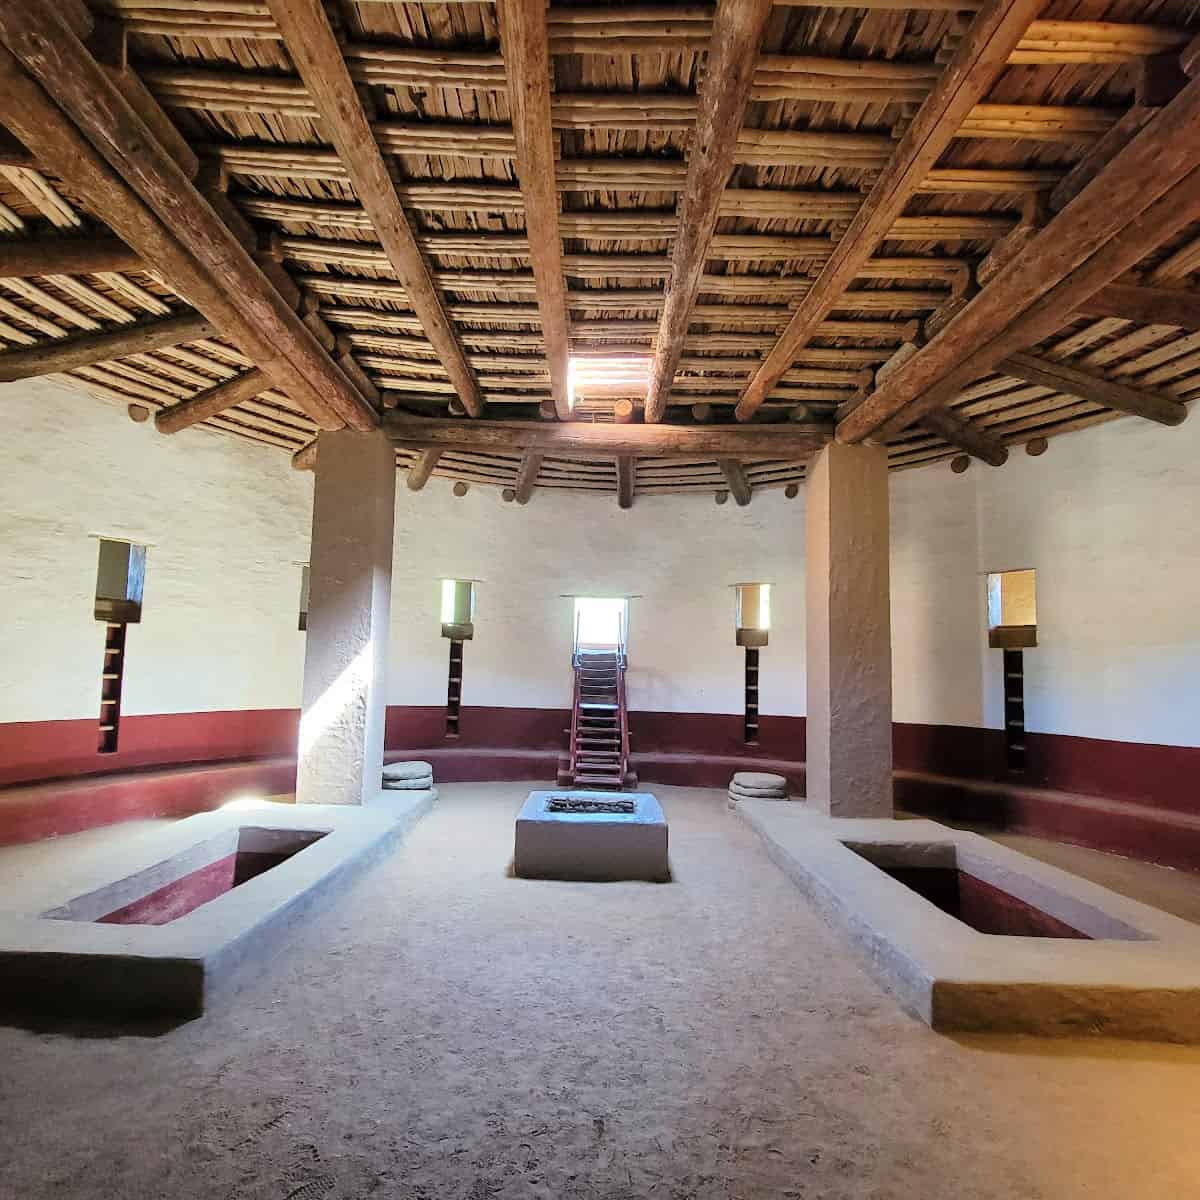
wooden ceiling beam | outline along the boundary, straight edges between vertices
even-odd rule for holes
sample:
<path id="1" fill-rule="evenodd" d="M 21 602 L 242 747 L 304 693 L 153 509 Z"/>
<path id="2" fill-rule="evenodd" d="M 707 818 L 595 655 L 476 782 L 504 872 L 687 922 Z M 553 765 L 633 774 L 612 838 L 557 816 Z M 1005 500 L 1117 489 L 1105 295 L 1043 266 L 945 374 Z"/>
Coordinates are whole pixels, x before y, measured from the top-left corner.
<path id="1" fill-rule="evenodd" d="M 0 120 L 33 152 L 39 163 L 65 181 L 119 236 L 241 349 L 324 428 L 371 428 L 376 418 L 368 403 L 337 368 L 168 153 L 51 6 L 0 4 L 0 37 L 8 48 L 0 62 Z"/>
<path id="2" fill-rule="evenodd" d="M 518 179 L 524 203 L 527 249 L 536 286 L 536 296 L 555 410 L 560 421 L 570 418 L 568 317 L 559 220 L 559 197 L 556 185 L 556 140 L 551 121 L 551 72 L 546 7 L 543 0 L 498 0 L 497 10 L 515 144 Z"/>
<path id="3" fill-rule="evenodd" d="M 1040 8 L 1041 0 L 992 0 L 973 20 L 968 32 L 891 157 L 886 167 L 776 344 L 749 383 L 736 410 L 739 420 L 749 420 L 846 290 L 860 268 L 873 255 L 963 123 L 1003 69 L 1008 58 Z"/>
<path id="4" fill-rule="evenodd" d="M 413 308 L 469 415 L 481 416 L 484 402 L 400 202 L 329 21 L 319 0 L 269 0 L 269 9 L 281 31 L 284 42 L 336 148 L 341 161 Z"/>
<path id="5" fill-rule="evenodd" d="M 664 423 L 609 425 L 574 422 L 466 420 L 417 417 L 399 410 L 384 415 L 384 428 L 396 444 L 417 449 L 431 448 L 490 449 L 505 451 L 533 450 L 546 454 L 609 457 L 636 455 L 671 457 L 771 457 L 804 459 L 831 439 L 830 426 L 823 424 L 729 425 L 683 426 Z"/>
<path id="6" fill-rule="evenodd" d="M 26 278 L 38 276 L 92 274 L 107 272 L 140 271 L 145 266 L 141 257 L 117 238 L 100 236 L 84 238 L 47 238 L 0 242 L 0 278 Z"/>
<path id="7" fill-rule="evenodd" d="M 1085 301 L 1080 311 L 1090 317 L 1114 317 L 1142 324 L 1158 324 L 1171 325 L 1191 331 L 1200 331 L 1200 294 L 1176 289 L 1114 283 L 1099 290 Z"/>
<path id="8" fill-rule="evenodd" d="M 615 459 L 618 504 L 621 509 L 629 509 L 633 507 L 636 491 L 637 459 L 631 455 L 620 455 Z"/>
<path id="9" fill-rule="evenodd" d="M 71 337 L 19 350 L 8 350 L 0 355 L 0 383 L 74 370 L 91 365 L 211 337 L 217 333 L 215 325 L 194 312 L 161 320 L 122 327 L 114 331 Z"/>
<path id="10" fill-rule="evenodd" d="M 656 343 L 643 419 L 651 423 L 662 420 L 704 272 L 704 267 L 720 210 L 720 200 L 731 172 L 754 72 L 771 6 L 770 0 L 718 0 L 687 169 L 687 182 L 678 207 L 678 222 L 672 250 L 672 263 Z"/>
<path id="11" fill-rule="evenodd" d="M 918 353 L 914 355 L 839 424 L 838 438 L 849 441 L 893 436 L 934 407 L 950 402 L 963 386 L 994 369 L 1001 359 L 1051 336 L 1095 294 L 1200 217 L 1200 82 L 1194 79 L 1052 220 Z"/>
<path id="12" fill-rule="evenodd" d="M 996 366 L 998 371 L 1031 384 L 1049 388 L 1125 413 L 1138 416 L 1161 424 L 1173 426 L 1182 423 L 1187 415 L 1187 408 L 1176 399 L 1141 388 L 1110 380 L 1098 374 L 1068 364 L 1027 353 L 1009 355 Z"/>

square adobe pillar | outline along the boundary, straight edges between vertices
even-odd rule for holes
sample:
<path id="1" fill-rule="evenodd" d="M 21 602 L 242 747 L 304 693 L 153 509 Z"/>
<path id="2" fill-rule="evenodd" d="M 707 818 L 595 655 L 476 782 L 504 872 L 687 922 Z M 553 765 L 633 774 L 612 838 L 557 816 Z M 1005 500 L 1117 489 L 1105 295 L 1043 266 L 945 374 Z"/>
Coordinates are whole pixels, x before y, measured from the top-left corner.
<path id="1" fill-rule="evenodd" d="M 297 803 L 362 804 L 380 792 L 383 756 L 396 471 L 394 446 L 382 433 L 342 430 L 319 433 L 315 473 L 308 616 L 297 774 Z"/>
<path id="2" fill-rule="evenodd" d="M 807 731 L 807 801 L 832 817 L 889 817 L 893 815 L 888 475 L 886 450 L 882 447 L 830 443 L 809 462 L 806 487 Z"/>

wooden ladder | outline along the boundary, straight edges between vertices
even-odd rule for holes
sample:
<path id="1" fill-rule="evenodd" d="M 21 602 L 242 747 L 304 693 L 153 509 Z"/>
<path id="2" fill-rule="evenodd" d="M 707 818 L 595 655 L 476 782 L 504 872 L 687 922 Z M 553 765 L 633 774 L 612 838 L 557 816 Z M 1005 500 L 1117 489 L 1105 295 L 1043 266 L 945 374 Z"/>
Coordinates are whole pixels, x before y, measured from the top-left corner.
<path id="1" fill-rule="evenodd" d="M 628 717 L 625 682 L 626 660 L 621 650 L 579 650 L 573 656 L 574 682 L 569 764 L 561 785 L 587 789 L 618 790 L 632 783 L 629 761 Z"/>

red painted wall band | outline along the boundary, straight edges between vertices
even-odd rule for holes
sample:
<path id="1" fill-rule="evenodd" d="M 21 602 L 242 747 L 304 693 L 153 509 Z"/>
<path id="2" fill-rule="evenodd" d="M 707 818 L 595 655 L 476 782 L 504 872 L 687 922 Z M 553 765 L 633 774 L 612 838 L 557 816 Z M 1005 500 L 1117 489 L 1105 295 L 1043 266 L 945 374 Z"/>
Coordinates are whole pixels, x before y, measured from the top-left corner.
<path id="1" fill-rule="evenodd" d="M 894 725 L 897 802 L 910 810 L 980 821 L 1200 870 L 1200 754 L 1197 748 L 1147 745 L 1027 733 L 1027 770 L 1020 778 L 1005 774 L 1002 733 L 963 727 Z M 119 754 L 97 755 L 94 721 L 0 724 L 0 786 L 0 830 L 0 843 L 31 840 L 137 817 L 181 815 L 213 807 L 240 791 L 279 793 L 294 789 L 294 753 L 298 716 L 294 709 L 124 717 Z M 566 745 L 566 710 L 469 707 L 462 710 L 460 738 L 447 740 L 442 707 L 390 707 L 385 735 L 390 757 L 416 754 L 434 761 L 438 779 L 445 781 L 551 779 Z M 631 713 L 635 765 L 645 781 L 722 788 L 733 771 L 752 765 L 787 775 L 796 794 L 802 794 L 806 728 L 803 717 L 764 717 L 757 748 L 741 743 L 741 714 Z M 178 764 L 195 764 L 192 770 L 163 770 Z"/>

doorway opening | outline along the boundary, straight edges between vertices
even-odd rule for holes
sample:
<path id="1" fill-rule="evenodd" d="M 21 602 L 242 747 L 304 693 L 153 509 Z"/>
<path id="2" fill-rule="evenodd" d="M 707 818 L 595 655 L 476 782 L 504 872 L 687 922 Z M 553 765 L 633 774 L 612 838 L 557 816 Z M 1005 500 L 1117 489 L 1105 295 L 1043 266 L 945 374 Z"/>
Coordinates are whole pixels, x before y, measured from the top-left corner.
<path id="1" fill-rule="evenodd" d="M 615 598 L 574 597 L 574 621 L 575 627 L 574 648 L 576 655 L 581 651 L 615 651 L 623 655 L 627 644 L 628 622 L 628 601 L 625 597 Z"/>

